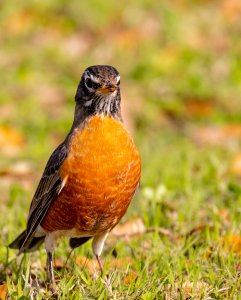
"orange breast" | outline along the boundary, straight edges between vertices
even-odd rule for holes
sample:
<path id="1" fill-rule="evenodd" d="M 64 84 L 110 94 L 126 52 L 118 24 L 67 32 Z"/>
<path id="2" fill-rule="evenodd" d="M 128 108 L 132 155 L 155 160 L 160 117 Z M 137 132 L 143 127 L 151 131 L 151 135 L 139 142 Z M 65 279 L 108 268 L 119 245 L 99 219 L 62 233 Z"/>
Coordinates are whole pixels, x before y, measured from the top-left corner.
<path id="1" fill-rule="evenodd" d="M 116 225 L 124 214 L 131 200 L 139 182 L 141 169 L 140 157 L 131 137 L 120 122 L 110 117 L 94 116 L 86 123 L 82 129 L 76 129 L 70 141 L 70 149 L 69 154 L 61 169 L 61 177 L 65 179 L 68 175 L 67 183 L 56 200 L 52 204 L 45 218 L 42 223 L 43 228 L 48 231 L 74 229 L 79 233 L 84 233 L 95 234 L 110 229 Z"/>

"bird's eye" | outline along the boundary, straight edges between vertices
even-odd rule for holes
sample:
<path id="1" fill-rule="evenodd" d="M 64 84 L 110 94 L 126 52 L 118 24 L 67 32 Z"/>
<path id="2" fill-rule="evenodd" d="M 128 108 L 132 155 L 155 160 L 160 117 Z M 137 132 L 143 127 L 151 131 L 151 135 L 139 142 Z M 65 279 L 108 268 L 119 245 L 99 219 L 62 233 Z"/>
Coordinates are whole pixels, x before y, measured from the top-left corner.
<path id="1" fill-rule="evenodd" d="M 98 89 L 100 86 L 100 84 L 99 84 L 94 81 L 93 81 L 89 78 L 88 77 L 85 81 L 85 84 L 88 89 Z"/>
<path id="2" fill-rule="evenodd" d="M 85 80 L 85 84 L 87 88 L 91 89 L 93 87 L 93 83 L 91 79 L 89 78 L 88 78 Z"/>
<path id="3" fill-rule="evenodd" d="M 98 89 L 100 86 L 101 85 L 95 82 L 92 82 L 92 86 L 94 89 Z"/>

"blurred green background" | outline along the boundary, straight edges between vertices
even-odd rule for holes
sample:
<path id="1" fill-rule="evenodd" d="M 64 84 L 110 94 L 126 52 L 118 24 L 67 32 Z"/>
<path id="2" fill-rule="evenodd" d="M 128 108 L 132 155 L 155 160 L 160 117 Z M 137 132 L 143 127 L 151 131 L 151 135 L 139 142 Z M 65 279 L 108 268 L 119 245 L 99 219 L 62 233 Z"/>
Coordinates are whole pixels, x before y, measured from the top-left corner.
<path id="1" fill-rule="evenodd" d="M 17 129 L 24 137 L 26 149 L 17 154 L 34 160 L 47 157 L 52 148 L 58 144 L 65 135 L 72 121 L 75 91 L 80 77 L 84 69 L 90 65 L 99 64 L 111 64 L 119 70 L 122 76 L 122 91 L 124 107 L 124 115 L 128 127 L 134 131 L 140 144 L 147 152 L 145 158 L 152 161 L 153 157 L 148 151 L 160 151 L 154 145 L 157 139 L 163 139 L 162 132 L 168 130 L 174 125 L 178 132 L 193 123 L 215 124 L 240 121 L 241 101 L 241 62 L 240 58 L 241 44 L 240 6 L 239 1 L 186 1 L 182 0 L 172 1 L 143 1 L 137 3 L 106 1 L 70 1 L 43 1 L 19 2 L 2 5 L 0 15 L 1 24 L 0 33 L 1 44 L 0 55 L 1 72 L 0 111 L 2 125 Z M 151 180 L 143 176 L 144 182 Z"/>
<path id="2" fill-rule="evenodd" d="M 74 96 L 81 74 L 87 66 L 97 64 L 111 64 L 120 71 L 124 121 L 134 137 L 142 156 L 142 189 L 130 209 L 126 218 L 141 216 L 147 226 L 162 226 L 181 234 L 191 229 L 198 224 L 216 220 L 222 236 L 228 233 L 240 233 L 241 130 L 241 2 L 237 0 L 207 1 L 203 0 L 191 1 L 186 0 L 164 1 L 101 1 L 97 0 L 85 1 L 44 1 L 18 1 L 1 3 L 0 18 L 0 82 L 0 160 L 1 214 L 7 216 L 0 221 L 2 230 L 1 243 L 5 245 L 24 227 L 30 201 L 48 157 L 66 135 L 72 123 L 74 108 Z M 221 213 L 225 209 L 230 223 L 224 225 Z"/>

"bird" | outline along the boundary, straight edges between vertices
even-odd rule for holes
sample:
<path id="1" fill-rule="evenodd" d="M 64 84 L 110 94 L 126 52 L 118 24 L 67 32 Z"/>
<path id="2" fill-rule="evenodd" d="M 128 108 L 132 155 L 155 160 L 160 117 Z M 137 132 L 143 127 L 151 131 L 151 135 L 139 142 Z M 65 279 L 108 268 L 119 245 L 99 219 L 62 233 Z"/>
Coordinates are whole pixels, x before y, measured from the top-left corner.
<path id="1" fill-rule="evenodd" d="M 120 75 L 116 68 L 108 65 L 95 65 L 89 67 L 83 72 L 78 85 L 75 97 L 75 109 L 73 122 L 69 132 L 64 140 L 55 150 L 49 158 L 31 203 L 25 230 L 8 246 L 13 249 L 19 249 L 18 255 L 25 252 L 36 251 L 43 242 L 47 255 L 47 271 L 51 290 L 55 291 L 57 287 L 54 276 L 53 255 L 57 240 L 63 236 L 69 238 L 69 244 L 72 249 L 79 247 L 92 238 L 92 250 L 103 273 L 103 264 L 101 258 L 101 254 L 106 239 L 111 230 L 117 225 L 125 213 L 140 184 L 141 174 L 141 157 L 132 137 L 125 127 L 121 111 Z"/>

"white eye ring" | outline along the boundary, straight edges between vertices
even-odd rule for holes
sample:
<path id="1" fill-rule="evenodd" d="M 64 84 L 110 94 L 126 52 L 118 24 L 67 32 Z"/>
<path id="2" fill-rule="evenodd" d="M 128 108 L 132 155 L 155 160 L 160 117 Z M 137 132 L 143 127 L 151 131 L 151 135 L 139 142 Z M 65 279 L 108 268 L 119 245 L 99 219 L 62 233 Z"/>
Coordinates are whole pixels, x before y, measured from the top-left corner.
<path id="1" fill-rule="evenodd" d="M 92 81 L 89 77 L 85 79 L 85 85 L 90 91 L 93 87 Z"/>
<path id="2" fill-rule="evenodd" d="M 89 92 L 94 92 L 95 90 L 93 85 L 94 85 L 92 78 L 88 76 L 86 76 L 84 80 L 84 84 L 86 88 L 87 88 Z"/>
<path id="3" fill-rule="evenodd" d="M 120 83 L 120 75 L 118 75 L 116 79 L 116 84 L 119 85 Z"/>

